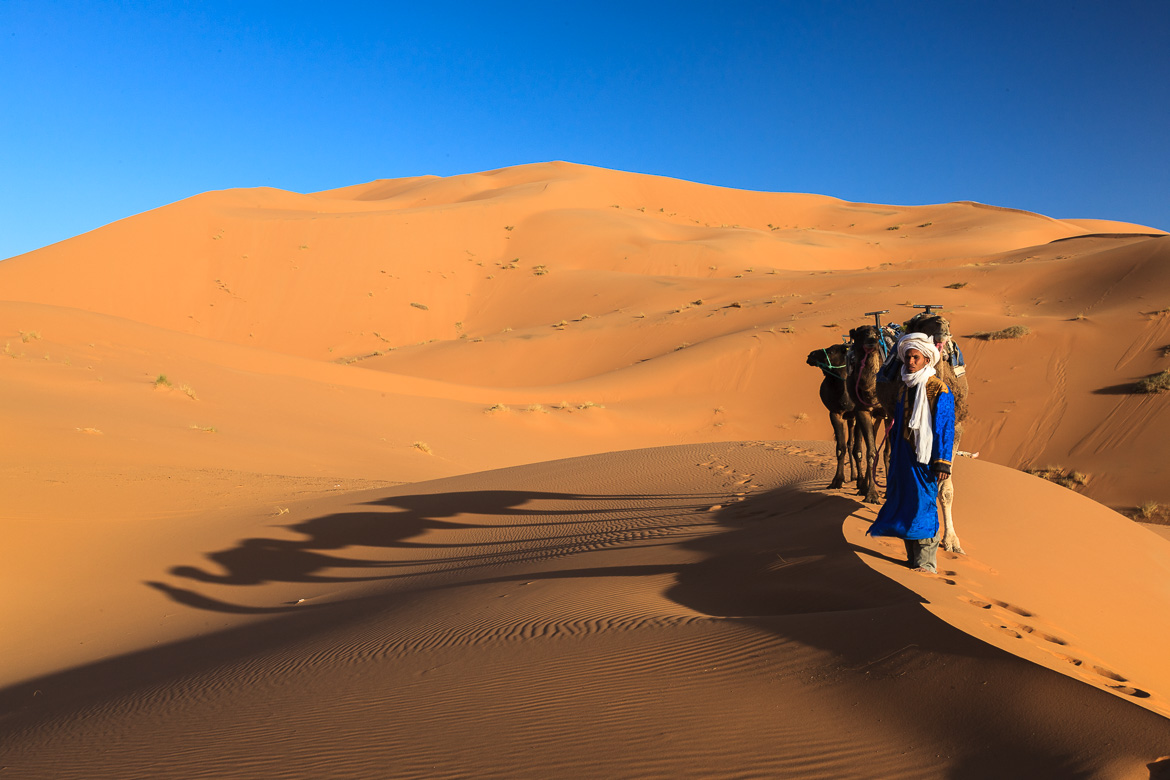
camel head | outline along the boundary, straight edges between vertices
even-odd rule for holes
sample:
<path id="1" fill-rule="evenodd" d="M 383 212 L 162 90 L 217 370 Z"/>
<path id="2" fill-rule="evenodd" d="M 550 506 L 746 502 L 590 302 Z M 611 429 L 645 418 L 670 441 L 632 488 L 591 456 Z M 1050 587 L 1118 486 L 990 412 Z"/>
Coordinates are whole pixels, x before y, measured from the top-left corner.
<path id="1" fill-rule="evenodd" d="M 905 333 L 922 333 L 930 336 L 942 354 L 947 356 L 949 344 L 953 341 L 949 321 L 940 315 L 921 313 L 913 317 L 905 323 Z"/>
<path id="2" fill-rule="evenodd" d="M 808 365 L 819 368 L 843 379 L 846 373 L 846 365 L 848 350 L 844 344 L 835 343 L 827 347 L 810 352 L 806 361 Z"/>
<path id="3" fill-rule="evenodd" d="M 870 351 L 878 348 L 881 335 L 877 327 L 870 325 L 866 325 L 855 328 L 850 331 L 850 338 L 855 348 L 864 351 Z"/>

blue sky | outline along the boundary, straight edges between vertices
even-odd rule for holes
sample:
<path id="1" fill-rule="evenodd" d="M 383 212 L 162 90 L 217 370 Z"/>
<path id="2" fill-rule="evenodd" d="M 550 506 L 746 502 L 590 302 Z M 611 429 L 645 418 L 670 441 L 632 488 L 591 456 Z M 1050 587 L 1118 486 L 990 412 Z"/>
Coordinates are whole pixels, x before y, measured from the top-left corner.
<path id="1" fill-rule="evenodd" d="M 72 2 L 0 0 L 0 258 L 15 255 L 206 190 L 267 185 L 303 192 L 417 174 L 451 175 L 556 159 L 747 189 L 819 193 L 856 201 L 903 204 L 974 200 L 1062 217 L 1116 219 L 1170 228 L 1170 1 L 961 2 L 581 3 L 209 2 Z"/>

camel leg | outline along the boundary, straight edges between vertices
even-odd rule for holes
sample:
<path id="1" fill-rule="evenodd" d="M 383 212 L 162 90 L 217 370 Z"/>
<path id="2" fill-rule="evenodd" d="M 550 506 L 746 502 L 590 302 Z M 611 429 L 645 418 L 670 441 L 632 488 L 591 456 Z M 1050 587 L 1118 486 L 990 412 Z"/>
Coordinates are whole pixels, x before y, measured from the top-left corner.
<path id="1" fill-rule="evenodd" d="M 856 415 L 850 415 L 848 419 L 849 431 L 849 441 L 848 445 L 850 466 L 851 466 L 853 478 L 857 482 L 861 477 L 861 461 L 862 457 L 861 448 L 861 442 L 858 432 L 858 425 Z"/>
<path id="2" fill-rule="evenodd" d="M 876 483 L 877 451 L 875 436 L 875 419 L 872 415 L 864 413 L 859 415 L 859 421 L 861 425 L 861 432 L 865 445 L 865 465 L 864 488 L 859 484 L 859 492 L 864 493 L 865 497 L 863 501 L 867 503 L 881 503 Z"/>
<path id="3" fill-rule="evenodd" d="M 844 483 L 844 466 L 846 457 L 848 453 L 848 436 L 846 428 L 846 422 L 842 414 L 838 412 L 830 412 L 830 420 L 834 430 L 836 446 L 837 466 L 836 473 L 828 488 L 835 489 L 842 487 Z"/>
<path id="4" fill-rule="evenodd" d="M 942 546 L 945 551 L 961 554 L 965 554 L 954 529 L 952 510 L 954 491 L 951 477 L 947 477 L 939 485 L 939 501 L 942 510 L 943 526 Z"/>

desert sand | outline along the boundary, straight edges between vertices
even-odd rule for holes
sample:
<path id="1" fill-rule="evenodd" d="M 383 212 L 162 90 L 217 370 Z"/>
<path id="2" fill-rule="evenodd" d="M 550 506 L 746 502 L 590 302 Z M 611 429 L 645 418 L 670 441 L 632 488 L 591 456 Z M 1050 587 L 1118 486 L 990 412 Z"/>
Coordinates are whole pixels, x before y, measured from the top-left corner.
<path id="1" fill-rule="evenodd" d="M 818 195 L 748 192 L 565 163 L 549 163 L 460 176 L 387 180 L 309 195 L 259 188 L 205 193 L 0 263 L 5 598 L 0 604 L 0 778 L 796 777 L 817 778 L 1151 777 L 1170 753 L 1170 537 L 1129 518 L 1137 507 L 1170 504 L 1165 461 L 1170 395 L 1133 393 L 1134 382 L 1170 367 L 1170 237 L 1149 227 L 1091 219 L 1063 219 L 969 202 L 907 207 L 852 203 Z M 864 536 L 877 511 L 851 489 L 826 490 L 834 468 L 830 429 L 806 355 L 888 308 L 887 321 L 909 318 L 912 304 L 942 304 L 968 360 L 971 412 L 955 469 L 955 519 L 966 555 L 942 554 L 937 577 L 908 572 L 899 542 Z M 1084 475 L 1073 490 L 1023 472 L 1048 465 Z M 984 341 L 974 335 L 1021 324 L 1022 338 Z"/>

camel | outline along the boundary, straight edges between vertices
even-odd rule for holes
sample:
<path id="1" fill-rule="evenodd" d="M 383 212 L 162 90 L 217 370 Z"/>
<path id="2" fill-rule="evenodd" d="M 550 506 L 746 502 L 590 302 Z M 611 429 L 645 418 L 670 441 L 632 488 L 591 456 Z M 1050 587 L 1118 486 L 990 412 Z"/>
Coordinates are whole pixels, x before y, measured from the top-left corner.
<path id="1" fill-rule="evenodd" d="M 847 347 L 842 344 L 834 344 L 828 347 L 810 352 L 806 361 L 808 365 L 819 368 L 824 376 L 819 391 L 820 399 L 828 411 L 836 442 L 837 468 L 835 475 L 827 489 L 836 489 L 842 487 L 845 481 L 845 463 L 848 458 L 853 474 L 860 484 L 861 475 L 858 455 L 854 450 L 855 421 L 854 404 L 847 388 Z"/>
<path id="2" fill-rule="evenodd" d="M 966 368 L 954 357 L 961 354 L 953 340 L 948 319 L 928 311 L 916 315 L 905 323 L 905 333 L 924 333 L 933 339 L 942 356 L 936 369 L 939 378 L 943 380 L 954 395 L 955 410 L 954 453 L 957 458 L 964 423 L 968 413 L 968 381 L 966 377 Z M 960 554 L 964 553 L 954 528 L 952 509 L 954 492 L 952 478 L 948 477 L 939 484 L 939 502 L 942 510 L 943 524 L 943 537 L 941 543 L 944 550 Z M 899 385 L 897 381 L 882 381 L 876 383 L 877 397 L 891 419 L 896 402 Z M 895 351 L 892 361 L 899 372 L 901 364 Z M 898 373 L 891 369 L 890 376 L 897 377 Z"/>
<path id="3" fill-rule="evenodd" d="M 873 324 L 851 329 L 850 334 L 852 345 L 849 351 L 848 362 L 850 373 L 848 389 L 855 406 L 857 433 L 864 445 L 865 453 L 864 475 L 859 484 L 859 493 L 865 494 L 864 503 L 880 503 L 876 479 L 879 454 L 877 438 L 877 432 L 891 414 L 882 404 L 877 391 L 877 377 L 883 363 L 883 356 L 890 349 L 888 336 Z"/>

